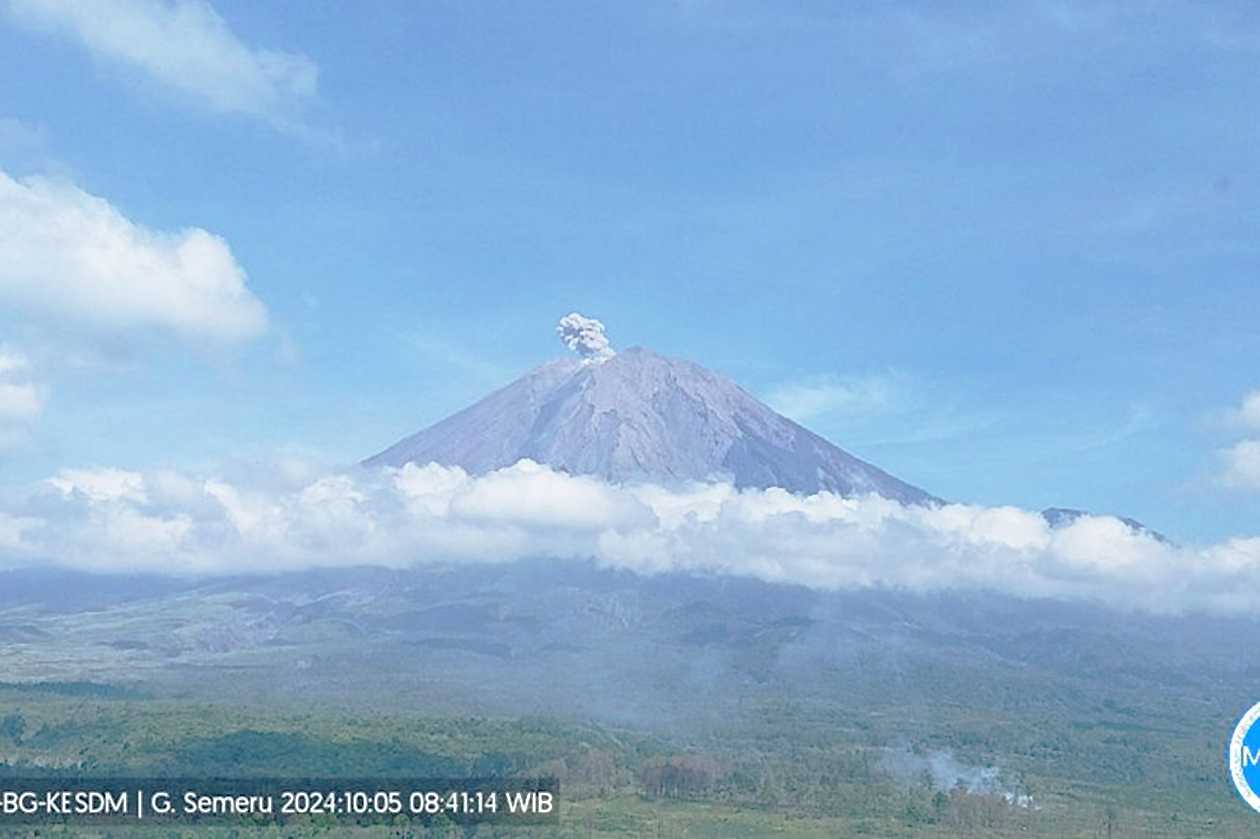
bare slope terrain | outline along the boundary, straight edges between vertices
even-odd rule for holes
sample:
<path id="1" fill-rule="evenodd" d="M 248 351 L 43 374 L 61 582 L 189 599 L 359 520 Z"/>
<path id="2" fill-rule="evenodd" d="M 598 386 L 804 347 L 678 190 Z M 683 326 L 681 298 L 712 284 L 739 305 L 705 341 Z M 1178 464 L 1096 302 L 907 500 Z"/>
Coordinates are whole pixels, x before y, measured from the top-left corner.
<path id="1" fill-rule="evenodd" d="M 564 359 L 545 364 L 466 409 L 401 441 L 364 462 L 370 466 L 438 463 L 482 474 L 527 458 L 573 474 L 592 475 L 609 481 L 669 483 L 723 479 L 742 487 L 780 487 L 796 492 L 828 491 L 848 495 L 873 492 L 908 504 L 934 501 L 930 494 L 890 475 L 771 410 L 733 382 L 694 363 L 662 356 L 644 348 L 631 348 L 601 362 Z"/>

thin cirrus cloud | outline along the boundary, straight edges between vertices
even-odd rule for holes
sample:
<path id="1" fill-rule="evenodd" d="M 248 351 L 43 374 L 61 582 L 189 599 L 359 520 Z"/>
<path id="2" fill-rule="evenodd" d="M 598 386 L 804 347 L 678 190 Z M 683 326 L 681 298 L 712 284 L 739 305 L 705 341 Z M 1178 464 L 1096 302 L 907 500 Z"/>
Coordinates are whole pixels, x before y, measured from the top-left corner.
<path id="1" fill-rule="evenodd" d="M 0 562 L 9 566 L 55 560 L 90 570 L 195 575 L 258 573 L 349 565 L 409 566 L 417 563 L 506 562 L 535 557 L 580 558 L 646 575 L 670 572 L 735 575 L 829 590 L 887 587 L 912 591 L 987 590 L 1016 596 L 1085 600 L 1161 612 L 1203 611 L 1251 613 L 1260 584 L 1260 537 L 1198 547 L 1178 547 L 1105 516 L 1083 516 L 1057 528 L 1032 510 L 968 505 L 907 506 L 876 496 L 796 495 L 780 489 L 737 489 L 725 483 L 700 483 L 674 487 L 610 484 L 523 461 L 480 477 L 435 464 L 371 471 L 322 473 L 279 484 L 272 472 L 253 479 L 206 478 L 177 472 L 64 471 L 11 497 L 0 510 Z"/>
<path id="2" fill-rule="evenodd" d="M 318 72 L 315 63 L 301 54 L 252 47 L 243 42 L 209 3 L 204 0 L 112 0 L 108 3 L 73 0 L 7 0 L 11 17 L 25 24 L 68 35 L 97 57 L 125 65 L 218 113 L 234 113 L 263 119 L 279 126 L 294 122 L 316 94 Z"/>
<path id="3" fill-rule="evenodd" d="M 248 287 L 246 275 L 223 239 L 195 226 L 174 232 L 156 231 L 128 219 L 107 201 L 67 183 L 34 177 L 16 180 L 0 170 L 0 301 L 33 314 L 75 321 L 109 332 L 157 328 L 187 339 L 234 343 L 258 337 L 268 326 L 267 309 Z"/>
<path id="4" fill-rule="evenodd" d="M 0 117 L 0 154 L 5 155 L 27 153 L 40 149 L 45 145 L 46 137 L 44 129 L 40 126 L 9 117 Z"/>
<path id="5" fill-rule="evenodd" d="M 901 400 L 902 385 L 894 375 L 876 375 L 867 377 L 841 378 L 830 376 L 817 376 L 781 384 L 772 389 L 766 396 L 767 403 L 777 411 L 799 422 L 806 422 L 832 416 L 849 417 L 863 417 L 884 414 L 895 408 Z"/>

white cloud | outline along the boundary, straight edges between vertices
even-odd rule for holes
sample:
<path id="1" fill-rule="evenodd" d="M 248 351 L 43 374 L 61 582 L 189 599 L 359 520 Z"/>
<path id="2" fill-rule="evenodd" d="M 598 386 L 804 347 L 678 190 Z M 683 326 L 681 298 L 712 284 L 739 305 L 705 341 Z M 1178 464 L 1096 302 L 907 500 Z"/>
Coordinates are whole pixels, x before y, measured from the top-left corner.
<path id="1" fill-rule="evenodd" d="M 220 113 L 235 113 L 264 118 L 280 126 L 294 119 L 304 105 L 316 95 L 318 68 L 308 57 L 299 54 L 255 48 L 243 43 L 209 3 L 204 0 L 112 0 L 108 3 L 73 0 L 8 0 L 9 11 L 18 21 L 71 35 L 93 54 L 130 67 Z"/>
<path id="2" fill-rule="evenodd" d="M 1251 429 L 1260 430 L 1260 389 L 1245 396 L 1240 406 L 1229 413 L 1228 417 L 1230 424 L 1240 427 Z"/>
<path id="3" fill-rule="evenodd" d="M 1218 452 L 1221 469 L 1217 476 L 1218 482 L 1225 486 L 1241 489 L 1260 489 L 1260 439 L 1251 438 L 1238 441 L 1233 445 Z M 1260 432 L 1260 389 L 1244 395 L 1240 405 L 1224 413 L 1224 424 L 1233 428 Z"/>
<path id="4" fill-rule="evenodd" d="M 43 410 L 43 399 L 34 385 L 29 383 L 17 384 L 0 382 L 0 423 L 11 422 L 30 422 L 35 420 Z"/>
<path id="5" fill-rule="evenodd" d="M 766 402 L 782 415 L 803 423 L 829 416 L 850 417 L 865 417 L 886 413 L 894 408 L 898 402 L 900 389 L 891 376 L 874 376 L 844 379 L 822 376 L 779 385 L 766 395 Z"/>
<path id="6" fill-rule="evenodd" d="M 332 473 L 282 485 L 271 474 L 256 482 L 107 469 L 63 471 L 0 510 L 0 559 L 11 565 L 45 558 L 93 570 L 196 574 L 268 572 L 323 566 L 372 564 L 399 567 L 428 562 L 504 562 L 533 557 L 582 558 L 644 574 L 668 571 L 738 575 L 827 589 L 879 586 L 917 591 L 990 590 L 1012 595 L 1083 599 L 1158 611 L 1202 610 L 1249 611 L 1260 589 L 1260 537 L 1204 547 L 1176 547 L 1107 517 L 1084 516 L 1065 526 L 1051 527 L 1039 514 L 1011 507 L 907 506 L 876 496 L 845 498 L 826 493 L 800 497 L 780 489 L 738 490 L 725 484 L 695 484 L 680 488 L 610 485 L 524 462 L 482 477 L 435 465 L 374 472 Z"/>
<path id="7" fill-rule="evenodd" d="M 2 346 L 0 346 L 0 376 L 6 376 L 25 371 L 30 367 L 29 362 L 25 355 L 14 349 Z"/>
<path id="8" fill-rule="evenodd" d="M 0 345 L 0 451 L 16 447 L 24 441 L 31 425 L 35 423 L 43 412 L 45 401 L 44 388 L 31 380 L 31 366 L 25 355 L 15 349 Z"/>
<path id="9" fill-rule="evenodd" d="M 145 479 L 142 474 L 125 470 L 110 468 L 95 469 L 63 469 L 47 481 L 48 485 L 56 489 L 64 496 L 69 497 L 78 494 L 93 502 L 111 502 L 124 501 L 145 504 L 148 500 L 144 490 Z"/>
<path id="10" fill-rule="evenodd" d="M 17 552 L 23 550 L 25 533 L 42 523 L 38 519 L 13 517 L 0 512 L 0 552 L 8 551 Z"/>
<path id="11" fill-rule="evenodd" d="M 450 509 L 453 514 L 471 520 L 557 528 L 573 531 L 598 531 L 651 519 L 644 506 L 618 489 L 589 477 L 564 475 L 531 461 L 521 461 L 513 469 L 501 470 L 463 484 L 462 491 L 453 496 Z"/>
<path id="12" fill-rule="evenodd" d="M 1220 453 L 1225 468 L 1220 477 L 1221 482 L 1228 486 L 1249 489 L 1260 489 L 1260 440 L 1249 439 L 1241 441 Z"/>
<path id="13" fill-rule="evenodd" d="M 112 331 L 156 327 L 190 338 L 231 342 L 256 337 L 267 327 L 267 310 L 247 287 L 245 274 L 222 239 L 198 227 L 172 232 L 154 231 L 129 220 L 105 200 L 67 184 L 37 178 L 15 179 L 0 171 L 0 299 L 35 312 L 70 318 Z"/>

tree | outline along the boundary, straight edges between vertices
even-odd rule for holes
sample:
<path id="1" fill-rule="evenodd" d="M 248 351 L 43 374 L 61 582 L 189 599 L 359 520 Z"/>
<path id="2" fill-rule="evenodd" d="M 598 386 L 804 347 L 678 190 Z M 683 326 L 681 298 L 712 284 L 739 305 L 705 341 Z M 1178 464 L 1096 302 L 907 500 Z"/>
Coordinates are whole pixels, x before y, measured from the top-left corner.
<path id="1" fill-rule="evenodd" d="M 705 757 L 692 755 L 679 755 L 645 767 L 640 774 L 640 781 L 647 796 L 659 798 L 677 798 L 698 796 L 708 792 L 718 778 L 719 772 L 715 762 Z"/>
<path id="2" fill-rule="evenodd" d="M 20 743 L 26 729 L 26 723 L 24 717 L 19 713 L 11 713 L 0 720 L 0 732 L 11 740 L 16 744 Z"/>

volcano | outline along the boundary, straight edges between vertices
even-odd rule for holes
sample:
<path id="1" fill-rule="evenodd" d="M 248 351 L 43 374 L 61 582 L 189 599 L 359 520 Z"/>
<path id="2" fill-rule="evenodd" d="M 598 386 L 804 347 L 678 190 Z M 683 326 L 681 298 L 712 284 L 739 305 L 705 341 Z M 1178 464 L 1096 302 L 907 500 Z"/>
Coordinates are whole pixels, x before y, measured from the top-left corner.
<path id="1" fill-rule="evenodd" d="M 473 474 L 484 474 L 527 458 L 571 474 L 594 476 L 609 482 L 674 484 L 690 481 L 726 480 L 739 487 L 779 487 L 802 494 L 826 491 L 848 496 L 873 493 L 907 504 L 933 503 L 938 499 L 845 451 L 766 406 L 730 380 L 690 361 L 667 357 L 639 347 L 613 353 L 598 321 L 571 314 L 560 326 L 561 337 L 583 357 L 551 361 L 465 409 L 401 441 L 363 462 L 372 467 L 435 463 L 460 467 Z M 569 319 L 578 318 L 577 327 L 565 329 Z"/>

